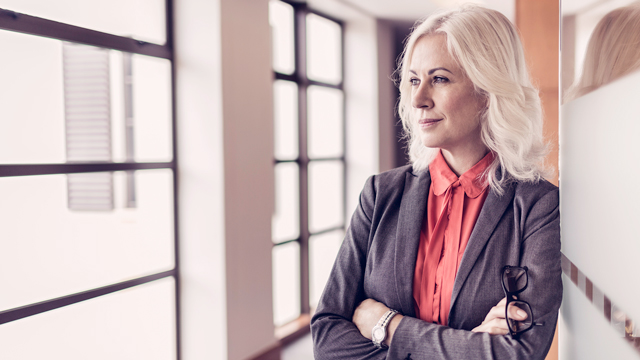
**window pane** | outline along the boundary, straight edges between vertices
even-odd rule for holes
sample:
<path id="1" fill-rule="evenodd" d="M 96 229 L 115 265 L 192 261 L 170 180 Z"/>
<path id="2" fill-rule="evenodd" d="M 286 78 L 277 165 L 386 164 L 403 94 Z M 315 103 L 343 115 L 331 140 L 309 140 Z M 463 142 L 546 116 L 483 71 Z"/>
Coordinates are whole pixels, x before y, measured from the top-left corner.
<path id="1" fill-rule="evenodd" d="M 296 239 L 299 235 L 299 172 L 297 163 L 281 163 L 276 165 L 275 170 L 275 183 L 276 207 L 272 222 L 272 240 L 276 243 L 288 240 Z"/>
<path id="2" fill-rule="evenodd" d="M 0 88 L 0 106 L 3 110 L 3 119 L 0 123 L 0 163 L 61 163 L 69 160 L 122 162 L 126 160 L 127 138 L 132 149 L 134 159 L 140 161 L 170 161 L 172 157 L 171 88 L 171 70 L 170 61 L 82 45 L 65 43 L 55 40 L 0 30 L 0 40 L 5 50 L 0 58 L 0 75 L 7 86 Z M 69 156 L 68 147 L 75 147 L 83 143 L 92 144 L 85 151 L 102 151 L 98 157 L 93 158 Z M 131 59 L 130 66 L 132 76 L 125 81 L 125 59 L 128 55 Z M 131 86 L 131 95 L 125 99 L 125 82 Z M 127 105 L 132 111 L 131 116 L 126 120 L 125 111 Z M 128 136 L 125 125 L 126 121 L 132 125 Z M 93 77 L 101 77 L 97 82 Z"/>
<path id="3" fill-rule="evenodd" d="M 170 360 L 176 358 L 175 303 L 175 286 L 173 278 L 166 278 L 149 283 L 8 323 L 0 325 L 0 359 L 36 360 L 49 359 L 82 360 L 90 359 L 95 360 L 137 360 L 141 359 Z"/>
<path id="4" fill-rule="evenodd" d="M 308 14 L 306 19 L 307 23 L 307 74 L 309 79 L 335 84 L 341 83 L 342 78 L 342 31 L 340 25 L 332 21 L 314 14 Z"/>
<path id="5" fill-rule="evenodd" d="M 318 303 L 327 281 L 334 262 L 344 236 L 344 231 L 339 230 L 310 237 L 309 244 L 310 274 L 310 305 L 313 309 Z"/>
<path id="6" fill-rule="evenodd" d="M 297 318 L 300 314 L 300 245 L 296 242 L 292 242 L 281 245 L 275 246 L 272 251 L 273 259 L 273 303 L 274 325 L 280 326 Z"/>
<path id="7" fill-rule="evenodd" d="M 139 162 L 152 161 L 172 161 L 172 101 L 171 64 L 169 60 L 134 54 L 132 57 L 133 97 L 134 160 Z M 114 55 L 121 61 L 123 53 L 114 51 Z M 125 157 L 114 157 L 116 161 L 124 161 Z M 121 121 L 114 119 L 119 124 L 125 124 L 126 118 Z M 115 89 L 121 90 L 122 86 L 111 86 Z M 119 151 L 127 147 L 118 146 Z M 124 132 L 120 138 L 125 139 Z M 125 114 L 122 110 L 119 114 Z"/>
<path id="8" fill-rule="evenodd" d="M 97 1 L 75 0 L 0 0 L 0 7 L 6 9 L 26 14 L 112 34 L 132 37 L 137 39 L 159 44 L 164 44 L 166 39 L 165 0 L 121 0 Z"/>
<path id="9" fill-rule="evenodd" d="M 0 41 L 5 49 L 0 60 L 0 76 L 8 86 L 0 86 L 0 106 L 3 110 L 3 119 L 0 123 L 0 163 L 65 162 L 64 98 L 63 89 L 63 76 L 62 43 L 58 41 L 0 30 Z"/>
<path id="10" fill-rule="evenodd" d="M 308 153 L 310 158 L 339 157 L 343 155 L 344 128 L 343 121 L 343 96 L 342 91 L 330 88 L 315 86 L 308 87 Z"/>
<path id="11" fill-rule="evenodd" d="M 0 178 L 0 216 L 3 220 L 3 239 L 0 243 L 0 286 L 3 290 L 0 299 L 0 310 L 12 308 L 93 288 L 127 280 L 136 277 L 174 268 L 173 187 L 171 170 L 141 170 L 135 172 L 136 197 L 137 208 L 125 208 L 127 197 L 126 172 L 115 172 L 113 178 L 113 193 L 114 209 L 110 211 L 72 211 L 67 206 L 67 175 L 53 175 Z"/>
<path id="12" fill-rule="evenodd" d="M 296 84 L 292 82 L 279 80 L 274 82 L 274 112 L 275 126 L 274 133 L 275 137 L 274 146 L 276 159 L 285 160 L 292 160 L 298 158 L 298 88 Z"/>
<path id="13" fill-rule="evenodd" d="M 274 70 L 281 73 L 290 74 L 295 70 L 294 45 L 294 12 L 292 6 L 281 1 L 275 0 L 271 0 L 269 6 L 269 12 L 272 40 L 272 54 Z"/>
<path id="14" fill-rule="evenodd" d="M 324 230 L 330 228 L 343 225 L 344 219 L 343 211 L 344 201 L 344 167 L 342 161 L 313 161 L 309 163 L 309 229 L 312 233 Z"/>

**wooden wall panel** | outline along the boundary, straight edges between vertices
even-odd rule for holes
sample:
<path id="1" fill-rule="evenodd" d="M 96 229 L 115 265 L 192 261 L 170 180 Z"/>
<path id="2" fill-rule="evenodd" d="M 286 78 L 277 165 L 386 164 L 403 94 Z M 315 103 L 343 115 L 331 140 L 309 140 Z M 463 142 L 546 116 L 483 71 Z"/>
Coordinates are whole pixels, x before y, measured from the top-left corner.
<path id="1" fill-rule="evenodd" d="M 547 163 L 556 169 L 556 173 L 548 179 L 555 184 L 558 184 L 557 170 L 558 166 L 558 127 L 559 61 L 559 0 L 516 0 L 516 24 L 520 31 L 528 64 L 534 84 L 538 86 L 542 100 L 544 115 L 544 131 L 546 139 L 551 145 L 551 151 L 547 159 Z"/>
<path id="2" fill-rule="evenodd" d="M 519 29 L 525 50 L 525 54 L 533 82 L 539 88 L 544 114 L 544 130 L 545 138 L 550 144 L 551 150 L 546 159 L 546 163 L 556 169 L 555 173 L 547 179 L 558 186 L 558 150 L 559 90 L 559 26 L 560 12 L 559 0 L 516 0 L 516 24 Z M 552 346 L 546 360 L 558 360 L 558 334 L 557 329 Z"/>

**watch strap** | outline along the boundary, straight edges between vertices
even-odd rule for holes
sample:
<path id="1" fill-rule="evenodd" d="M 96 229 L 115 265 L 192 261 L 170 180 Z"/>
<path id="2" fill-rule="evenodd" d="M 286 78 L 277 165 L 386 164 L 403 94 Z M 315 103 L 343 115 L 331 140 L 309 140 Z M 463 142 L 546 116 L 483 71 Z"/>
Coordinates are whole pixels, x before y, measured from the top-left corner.
<path id="1" fill-rule="evenodd" d="M 381 317 L 377 324 L 372 331 L 372 340 L 375 346 L 379 348 L 386 347 L 383 343 L 387 336 L 386 329 L 391 320 L 398 312 L 398 311 L 390 309 Z M 382 331 L 382 336 L 376 336 L 376 329 L 378 332 Z"/>

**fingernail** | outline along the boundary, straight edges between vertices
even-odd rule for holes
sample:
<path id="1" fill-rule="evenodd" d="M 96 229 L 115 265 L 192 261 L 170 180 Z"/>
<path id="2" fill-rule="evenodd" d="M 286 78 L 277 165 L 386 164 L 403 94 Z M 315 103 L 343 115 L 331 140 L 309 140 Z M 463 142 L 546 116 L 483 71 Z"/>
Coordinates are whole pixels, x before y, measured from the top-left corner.
<path id="1" fill-rule="evenodd" d="M 525 318 L 527 317 L 527 313 L 525 311 L 521 310 L 517 310 L 517 315 L 520 317 Z"/>

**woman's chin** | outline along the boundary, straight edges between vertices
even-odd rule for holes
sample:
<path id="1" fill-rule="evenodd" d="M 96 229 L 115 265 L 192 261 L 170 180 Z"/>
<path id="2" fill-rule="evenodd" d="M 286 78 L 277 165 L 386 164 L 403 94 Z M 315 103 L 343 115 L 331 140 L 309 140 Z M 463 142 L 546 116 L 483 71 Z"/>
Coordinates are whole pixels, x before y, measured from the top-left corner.
<path id="1" fill-rule="evenodd" d="M 425 147 L 430 148 L 439 148 L 441 147 L 441 143 L 442 142 L 438 141 L 432 137 L 424 136 L 422 136 L 422 143 Z"/>
<path id="2" fill-rule="evenodd" d="M 428 149 L 440 149 L 440 147 L 438 146 L 433 145 L 431 146 L 424 144 L 423 145 Z"/>

